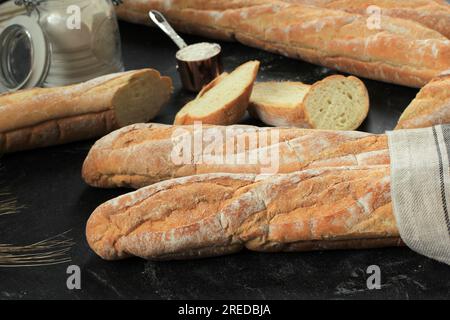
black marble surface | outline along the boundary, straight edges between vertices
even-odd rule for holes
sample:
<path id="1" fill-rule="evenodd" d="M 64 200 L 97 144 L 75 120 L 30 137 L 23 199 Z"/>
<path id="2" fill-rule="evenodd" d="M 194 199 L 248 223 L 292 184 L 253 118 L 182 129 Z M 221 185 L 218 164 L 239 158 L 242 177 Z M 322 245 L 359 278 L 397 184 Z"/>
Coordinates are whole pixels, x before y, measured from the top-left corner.
<path id="1" fill-rule="evenodd" d="M 28 244 L 70 230 L 69 235 L 76 243 L 71 252 L 72 264 L 80 266 L 82 271 L 82 290 L 69 291 L 66 286 L 66 269 L 69 264 L 47 267 L 12 269 L 0 269 L 0 299 L 99 299 L 103 298 L 194 299 L 297 299 L 326 298 L 339 299 L 356 298 L 367 299 L 450 298 L 450 275 L 448 267 L 421 256 L 406 248 L 281 254 L 265 254 L 245 252 L 229 256 L 192 261 L 162 262 L 148 262 L 138 259 L 115 262 L 102 261 L 87 246 L 84 235 L 85 224 L 91 212 L 103 202 L 128 191 L 126 190 L 102 190 L 91 188 L 84 184 L 80 176 L 82 163 L 93 141 L 87 141 L 69 145 L 7 155 L 0 159 L 3 167 L 0 176 L 2 182 L 24 207 L 18 214 L 0 217 L 0 243 Z M 181 90 L 174 63 L 175 46 L 161 32 L 145 27 L 121 23 L 124 58 L 126 69 L 153 67 L 174 78 L 175 92 L 170 104 L 156 121 L 170 124 L 176 111 L 194 96 Z M 229 70 L 250 59 L 259 59 L 262 63 L 259 80 L 295 80 L 312 83 L 334 73 L 327 69 L 232 43 L 223 43 L 225 68 Z M 360 130 L 379 133 L 393 128 L 402 111 L 414 97 L 418 90 L 368 80 L 364 80 L 369 90 L 371 101 L 371 114 Z M 366 284 L 366 268 L 371 265 L 379 265 L 382 273 L 382 289 L 368 290 Z M 186 40 L 191 43 L 202 39 L 186 36 Z M 245 123 L 258 124 L 247 117 Z"/>

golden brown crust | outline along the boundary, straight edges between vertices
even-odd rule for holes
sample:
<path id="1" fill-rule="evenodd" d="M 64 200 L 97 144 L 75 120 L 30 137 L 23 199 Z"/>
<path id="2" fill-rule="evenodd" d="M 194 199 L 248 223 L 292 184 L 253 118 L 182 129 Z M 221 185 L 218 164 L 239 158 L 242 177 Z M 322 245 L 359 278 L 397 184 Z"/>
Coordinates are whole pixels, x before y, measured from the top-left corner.
<path id="1" fill-rule="evenodd" d="M 287 126 L 303 128 L 311 128 L 311 125 L 306 121 L 301 103 L 297 108 L 281 108 L 271 105 L 263 103 L 259 103 L 252 101 L 249 105 L 249 112 L 254 118 L 259 119 L 266 124 L 274 126 L 282 127 Z"/>
<path id="2" fill-rule="evenodd" d="M 382 15 L 414 21 L 424 26 L 437 31 L 446 37 L 450 39 L 450 5 L 444 0 L 410 0 L 406 1 L 390 0 L 284 0 L 288 2 L 308 4 L 325 8 L 366 15 L 369 7 L 376 6 L 382 10 Z"/>
<path id="3" fill-rule="evenodd" d="M 171 180 L 147 187 L 110 201 L 97 208 L 87 223 L 86 234 L 89 245 L 102 259 L 113 260 L 134 256 L 154 260 L 161 260 L 210 256 L 235 252 L 245 247 L 251 250 L 272 252 L 279 251 L 298 251 L 324 249 L 352 248 L 400 244 L 399 235 L 391 208 L 389 166 L 384 166 L 370 167 L 354 167 L 326 168 L 273 176 L 214 174 L 195 176 Z"/>
<path id="4" fill-rule="evenodd" d="M 60 144 L 102 136 L 129 123 L 117 117 L 117 98 L 123 96 L 128 88 L 133 86 L 140 81 L 149 77 L 159 84 L 161 88 L 157 91 L 161 102 L 167 101 L 170 95 L 172 84 L 170 78 L 161 76 L 157 71 L 150 69 L 144 69 L 104 76 L 87 82 L 66 87 L 50 88 L 38 88 L 0 95 L 0 153 L 6 153 Z M 161 105 L 154 102 L 149 102 L 145 115 L 139 114 L 135 118 L 150 120 L 158 112 Z M 128 116 L 133 119 L 133 111 L 129 110 Z"/>
<path id="5" fill-rule="evenodd" d="M 444 70 L 450 69 L 450 41 L 438 32 L 413 21 L 388 17 L 384 17 L 381 29 L 369 29 L 367 25 L 367 17 L 359 14 L 279 1 L 264 0 L 218 1 L 193 0 L 187 1 L 176 0 L 168 2 L 160 0 L 143 1 L 129 0 L 118 10 L 118 15 L 125 19 L 132 17 L 133 22 L 148 23 L 148 19 L 145 14 L 150 9 L 158 9 L 164 12 L 175 27 L 182 31 L 228 40 L 237 40 L 245 44 L 346 72 L 373 79 L 415 87 L 421 87 Z"/>
<path id="6" fill-rule="evenodd" d="M 405 110 L 401 116 L 397 125 L 396 129 L 406 129 L 428 127 L 440 124 L 446 124 L 450 123 L 450 75 L 443 75 L 435 79 L 420 90 L 416 97 L 412 102 Z"/>
<path id="7" fill-rule="evenodd" d="M 196 174 L 221 172 L 232 173 L 261 173 L 265 167 L 261 163 L 251 164 L 237 164 L 235 151 L 232 155 L 231 160 L 212 164 L 205 163 L 175 164 L 171 158 L 174 147 L 172 137 L 180 130 L 191 136 L 200 132 L 193 126 L 171 126 L 151 124 L 137 124 L 116 131 L 99 140 L 92 148 L 87 157 L 83 166 L 83 179 L 92 186 L 108 188 L 117 187 L 128 187 L 139 188 L 159 181 Z M 386 135 L 377 135 L 358 132 L 340 132 L 313 130 L 294 128 L 261 128 L 246 126 L 223 127 L 219 126 L 203 126 L 204 131 L 213 128 L 226 138 L 226 132 L 236 132 L 235 136 L 229 139 L 234 145 L 241 134 L 240 130 L 251 129 L 263 144 L 247 146 L 244 151 L 247 155 L 256 150 L 263 150 L 267 147 L 272 146 L 275 155 L 279 157 L 278 172 L 285 173 L 311 168 L 360 165 L 389 164 L 389 158 L 387 140 Z M 279 137 L 279 141 L 268 141 L 267 137 Z M 227 140 L 223 139 L 222 146 L 225 152 Z M 193 158 L 194 151 L 193 147 L 190 151 L 189 159 Z M 201 148 L 206 149 L 207 143 Z"/>

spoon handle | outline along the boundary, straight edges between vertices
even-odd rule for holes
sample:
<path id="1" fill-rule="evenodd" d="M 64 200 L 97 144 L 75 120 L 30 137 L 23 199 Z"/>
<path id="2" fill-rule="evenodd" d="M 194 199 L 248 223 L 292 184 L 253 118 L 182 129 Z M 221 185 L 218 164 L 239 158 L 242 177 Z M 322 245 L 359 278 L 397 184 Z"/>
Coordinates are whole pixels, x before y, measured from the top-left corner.
<path id="1" fill-rule="evenodd" d="M 171 38 L 180 49 L 187 47 L 187 45 L 185 41 L 181 38 L 171 26 L 165 18 L 160 12 L 155 10 L 151 10 L 149 13 L 149 16 L 154 23 Z"/>

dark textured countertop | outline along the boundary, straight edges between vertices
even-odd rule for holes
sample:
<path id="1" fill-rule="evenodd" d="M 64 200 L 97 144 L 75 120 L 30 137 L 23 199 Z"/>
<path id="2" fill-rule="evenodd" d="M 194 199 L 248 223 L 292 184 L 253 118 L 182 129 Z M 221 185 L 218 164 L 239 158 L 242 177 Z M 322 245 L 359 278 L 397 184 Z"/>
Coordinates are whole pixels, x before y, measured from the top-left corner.
<path id="1" fill-rule="evenodd" d="M 102 261 L 87 246 L 84 235 L 85 224 L 91 212 L 103 202 L 126 192 L 126 190 L 102 190 L 91 188 L 84 184 L 80 176 L 81 165 L 93 141 L 88 141 L 62 146 L 8 155 L 0 159 L 3 167 L 0 173 L 0 183 L 12 193 L 24 207 L 18 214 L 0 217 L 0 243 L 29 244 L 69 230 L 68 236 L 76 242 L 71 252 L 72 264 L 80 266 L 82 274 L 82 289 L 70 291 L 66 286 L 66 264 L 56 266 L 13 269 L 0 269 L 0 299 L 29 298 L 49 299 L 119 298 L 180 299 L 222 299 L 235 298 L 239 299 L 358 298 L 368 299 L 373 298 L 403 299 L 414 298 L 450 298 L 450 275 L 448 267 L 421 256 L 406 248 L 279 254 L 265 254 L 245 252 L 229 256 L 192 261 L 162 262 L 148 262 L 138 259 L 115 262 Z M 181 90 L 174 63 L 175 46 L 160 32 L 146 27 L 121 23 L 124 58 L 126 69 L 152 67 L 174 78 L 175 92 L 170 104 L 156 122 L 171 123 L 176 111 L 193 96 Z M 250 59 L 259 59 L 262 63 L 259 80 L 295 80 L 312 83 L 334 72 L 327 69 L 232 43 L 223 43 L 225 68 L 229 70 Z M 402 111 L 414 97 L 418 90 L 368 80 L 364 80 L 369 90 L 371 101 L 371 114 L 360 130 L 379 133 L 393 128 Z M 367 290 L 366 271 L 369 265 L 379 265 L 382 277 L 380 290 Z M 203 39 L 186 36 L 189 43 Z M 257 124 L 249 118 L 244 123 Z"/>

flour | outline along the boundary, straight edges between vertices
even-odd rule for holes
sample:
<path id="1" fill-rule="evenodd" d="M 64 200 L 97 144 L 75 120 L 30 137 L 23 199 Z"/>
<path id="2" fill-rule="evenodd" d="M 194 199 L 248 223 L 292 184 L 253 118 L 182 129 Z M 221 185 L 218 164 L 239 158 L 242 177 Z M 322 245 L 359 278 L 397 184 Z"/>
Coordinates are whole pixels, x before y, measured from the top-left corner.
<path id="1" fill-rule="evenodd" d="M 213 57 L 220 53 L 221 48 L 218 44 L 202 42 L 197 44 L 191 45 L 177 52 L 176 56 L 178 60 L 185 61 L 199 61 L 208 59 Z"/>

